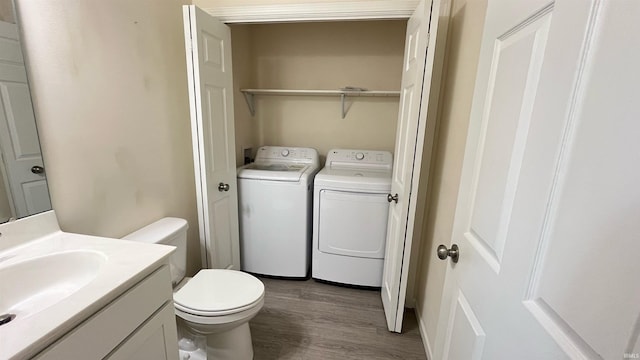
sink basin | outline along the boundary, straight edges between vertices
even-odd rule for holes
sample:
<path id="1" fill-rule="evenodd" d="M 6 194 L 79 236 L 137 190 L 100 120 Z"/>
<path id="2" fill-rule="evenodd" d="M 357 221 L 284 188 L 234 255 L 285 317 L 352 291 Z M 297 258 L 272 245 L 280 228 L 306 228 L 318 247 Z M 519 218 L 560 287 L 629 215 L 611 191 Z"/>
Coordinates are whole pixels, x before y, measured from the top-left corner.
<path id="1" fill-rule="evenodd" d="M 107 256 L 99 251 L 89 250 L 76 250 L 50 253 L 46 255 L 28 258 L 7 265 L 0 263 L 0 314 L 14 314 L 18 319 L 30 316 L 47 308 L 66 298 L 77 291 L 97 277 L 102 267 L 107 261 Z"/>
<path id="2" fill-rule="evenodd" d="M 49 211 L 0 225 L 0 324 L 0 359 L 15 360 L 32 358 L 87 320 L 100 314 L 100 310 L 120 297 L 128 290 L 162 266 L 168 264 L 168 258 L 173 251 L 172 247 L 69 233 L 60 231 L 54 211 Z M 102 339 L 92 339 L 82 346 L 98 345 Z"/>

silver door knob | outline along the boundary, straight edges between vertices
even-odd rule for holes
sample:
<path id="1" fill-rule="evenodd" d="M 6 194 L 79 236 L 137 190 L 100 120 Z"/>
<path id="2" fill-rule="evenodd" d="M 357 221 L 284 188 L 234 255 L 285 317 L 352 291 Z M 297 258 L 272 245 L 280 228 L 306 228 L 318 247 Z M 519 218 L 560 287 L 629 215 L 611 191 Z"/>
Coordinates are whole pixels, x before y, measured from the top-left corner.
<path id="1" fill-rule="evenodd" d="M 448 258 L 446 257 L 451 257 L 451 260 L 455 263 L 457 263 L 459 258 L 459 248 L 457 244 L 453 244 L 450 249 L 446 249 L 448 248 L 444 245 L 439 245 L 437 249 L 437 255 L 439 259 L 444 260 Z"/>
<path id="2" fill-rule="evenodd" d="M 230 190 L 229 184 L 227 184 L 220 182 L 218 185 L 218 191 L 222 192 L 225 191 L 225 192 Z"/>
<path id="3" fill-rule="evenodd" d="M 395 195 L 389 194 L 387 196 L 387 200 L 390 204 L 393 200 L 396 203 L 398 203 L 398 194 L 396 193 Z"/>
<path id="4" fill-rule="evenodd" d="M 33 174 L 44 174 L 44 170 L 45 171 L 43 167 L 39 166 L 35 165 L 37 166 L 33 166 L 30 170 Z"/>

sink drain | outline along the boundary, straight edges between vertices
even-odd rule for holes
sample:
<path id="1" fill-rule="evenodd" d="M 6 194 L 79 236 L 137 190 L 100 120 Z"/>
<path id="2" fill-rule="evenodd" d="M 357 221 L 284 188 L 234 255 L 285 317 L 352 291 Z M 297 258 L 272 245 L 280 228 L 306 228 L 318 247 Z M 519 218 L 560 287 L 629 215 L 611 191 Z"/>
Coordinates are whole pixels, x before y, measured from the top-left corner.
<path id="1" fill-rule="evenodd" d="M 4 314 L 0 315 L 0 326 L 5 324 L 8 323 L 13 320 L 16 316 L 15 314 Z"/>

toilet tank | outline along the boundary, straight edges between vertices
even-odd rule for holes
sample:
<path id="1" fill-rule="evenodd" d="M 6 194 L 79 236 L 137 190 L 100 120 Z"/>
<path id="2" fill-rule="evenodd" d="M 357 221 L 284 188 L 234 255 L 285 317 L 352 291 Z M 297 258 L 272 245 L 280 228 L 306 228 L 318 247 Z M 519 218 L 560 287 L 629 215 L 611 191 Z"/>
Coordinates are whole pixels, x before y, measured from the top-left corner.
<path id="1" fill-rule="evenodd" d="M 172 283 L 174 286 L 185 277 L 186 261 L 187 234 L 188 224 L 186 220 L 179 218 L 166 217 L 125 236 L 122 239 L 141 242 L 175 246 L 176 250 L 170 256 L 170 270 L 172 278 Z"/>

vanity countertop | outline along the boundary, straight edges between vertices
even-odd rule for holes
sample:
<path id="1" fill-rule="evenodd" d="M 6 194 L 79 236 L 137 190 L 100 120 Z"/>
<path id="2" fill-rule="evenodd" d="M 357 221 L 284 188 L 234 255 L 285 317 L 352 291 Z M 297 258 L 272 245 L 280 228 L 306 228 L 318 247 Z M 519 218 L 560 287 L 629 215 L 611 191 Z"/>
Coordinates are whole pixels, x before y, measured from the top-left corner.
<path id="1" fill-rule="evenodd" d="M 15 359 L 32 357 L 156 270 L 168 261 L 168 256 L 173 252 L 174 247 L 69 233 L 59 231 L 56 221 L 54 228 L 45 235 L 0 250 L 0 314 L 8 311 L 16 315 L 14 320 L 0 326 L 0 359 Z M 0 243 L 13 233 L 16 227 L 1 225 Z M 48 290 L 47 284 L 29 287 L 34 279 L 36 284 L 49 277 L 55 280 L 55 286 Z M 64 276 L 69 276 L 69 281 L 56 281 L 57 271 Z M 49 215 L 40 217 L 50 221 Z M 28 294 L 15 295 L 16 291 Z M 23 278 L 26 285 L 19 284 Z M 20 300 L 17 306 L 15 298 Z"/>

